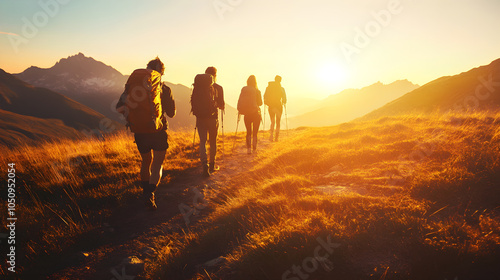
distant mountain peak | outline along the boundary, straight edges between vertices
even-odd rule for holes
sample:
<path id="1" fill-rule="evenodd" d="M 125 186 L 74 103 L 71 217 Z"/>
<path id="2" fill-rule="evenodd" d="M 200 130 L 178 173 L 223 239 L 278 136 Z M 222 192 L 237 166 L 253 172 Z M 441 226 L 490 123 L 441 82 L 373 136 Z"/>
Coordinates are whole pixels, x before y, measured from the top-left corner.
<path id="1" fill-rule="evenodd" d="M 44 87 L 64 94 L 69 97 L 83 103 L 83 100 L 78 98 L 78 95 L 85 94 L 90 94 L 99 95 L 103 93 L 111 93 L 116 94 L 121 91 L 126 80 L 122 74 L 112 67 L 94 59 L 94 58 L 85 56 L 82 52 L 61 59 L 53 66 L 49 68 L 41 68 L 32 66 L 16 76 L 28 83 L 40 87 Z"/>
<path id="2" fill-rule="evenodd" d="M 72 60 L 76 60 L 89 59 L 87 58 L 93 59 L 90 57 L 88 57 L 83 54 L 84 53 L 79 52 L 78 54 L 73 55 L 69 55 L 69 56 L 65 58 L 61 58 L 59 61 L 59 62 L 61 61 Z"/>
<path id="3" fill-rule="evenodd" d="M 412 82 L 407 79 L 400 79 L 402 80 L 397 80 L 390 84 L 403 84 L 410 85 L 419 86 L 419 85 Z"/>
<path id="4" fill-rule="evenodd" d="M 85 56 L 83 53 L 79 52 L 79 53 L 75 55 L 69 56 L 66 58 L 62 58 L 52 67 L 54 68 L 61 67 L 62 65 L 66 66 L 67 65 L 79 65 L 81 68 L 86 67 L 84 68 L 92 67 L 94 68 L 98 66 L 102 68 L 106 67 L 107 68 L 112 68 L 112 67 L 94 59 L 95 58 Z"/>
<path id="5" fill-rule="evenodd" d="M 89 58 L 93 59 L 92 57 L 88 57 L 86 56 L 81 52 L 80 52 L 77 54 L 68 56 L 66 59 L 80 59 Z"/>
<path id="6" fill-rule="evenodd" d="M 86 60 L 93 61 L 97 62 L 94 58 L 85 56 L 82 52 L 79 52 L 79 53 L 75 55 L 71 55 L 66 58 L 63 58 L 59 61 L 64 60 L 72 60 L 77 61 Z"/>
<path id="7" fill-rule="evenodd" d="M 372 85 L 386 85 L 401 84 L 414 85 L 418 85 L 413 83 L 407 79 L 399 79 L 401 80 L 396 80 L 392 82 L 388 83 L 384 83 L 380 81 L 377 82 Z"/>
<path id="8" fill-rule="evenodd" d="M 387 84 L 380 81 L 378 81 L 368 86 L 366 86 L 360 89 L 352 89 L 348 91 L 369 91 L 377 89 L 386 88 L 396 87 L 411 88 L 413 89 L 420 86 L 417 84 L 415 84 L 406 79 L 402 79 L 404 80 L 397 80 L 393 82 Z"/>

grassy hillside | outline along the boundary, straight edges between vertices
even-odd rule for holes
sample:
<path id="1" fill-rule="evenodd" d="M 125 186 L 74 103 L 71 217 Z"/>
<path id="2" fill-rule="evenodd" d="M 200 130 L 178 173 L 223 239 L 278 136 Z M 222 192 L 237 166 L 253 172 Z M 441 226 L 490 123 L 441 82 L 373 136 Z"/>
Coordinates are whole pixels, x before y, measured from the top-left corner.
<path id="1" fill-rule="evenodd" d="M 139 279 L 309 279 L 493 279 L 500 272 L 496 265 L 500 256 L 500 161 L 500 114 L 449 115 L 387 117 L 371 121 L 347 123 L 338 126 L 290 131 L 283 140 L 258 153 L 243 173 L 220 175 L 226 180 L 199 187 L 201 197 L 195 197 L 203 206 L 203 212 L 187 226 L 183 223 L 171 226 L 180 230 L 161 231 L 150 239 L 155 253 L 146 259 L 146 266 Z M 24 245 L 18 247 L 19 262 L 29 277 L 48 269 L 57 270 L 57 260 L 70 260 L 76 255 L 67 253 L 90 248 L 105 248 L 117 239 L 107 234 L 106 220 L 118 209 L 136 201 L 140 194 L 137 180 L 139 157 L 130 135 L 123 134 L 101 141 L 64 142 L 37 148 L 22 147 L 6 152 L 0 162 L 4 166 L 11 162 L 16 162 L 18 185 L 17 232 Z M 190 160 L 192 133 L 170 133 L 170 147 L 165 166 L 168 171 L 160 184 L 165 186 L 176 173 L 196 167 L 197 160 Z M 184 203 L 191 205 L 191 200 L 180 194 L 167 200 L 179 221 L 183 221 L 182 214 L 176 208 Z M 226 153 L 225 164 L 240 164 L 247 155 Z M 0 209 L 0 218 L 6 220 L 6 204 L 3 200 Z"/>
<path id="2" fill-rule="evenodd" d="M 0 146 L 13 147 L 22 144 L 27 144 L 32 145 L 41 144 L 45 141 L 50 141 L 56 139 L 61 139 L 68 138 L 73 139 L 86 137 L 84 135 L 73 128 L 64 125 L 64 123 L 60 120 L 48 119 L 44 119 L 21 115 L 6 111 L 0 109 Z"/>
<path id="3" fill-rule="evenodd" d="M 380 118 L 384 116 L 393 115 L 419 114 L 426 113 L 453 111 L 472 112 L 478 110 L 489 110 L 495 112 L 500 108 L 500 58 L 487 65 L 475 68 L 463 73 L 452 76 L 447 76 L 439 78 L 424 85 L 372 112 L 363 117 L 364 120 Z"/>
<path id="4" fill-rule="evenodd" d="M 260 154 L 251 170 L 234 177 L 221 191 L 205 190 L 205 197 L 214 210 L 206 219 L 183 233 L 164 237 L 173 244 L 164 250 L 158 264 L 151 264 L 152 277 L 162 279 L 455 279 L 494 279 L 500 270 L 495 264 L 500 256 L 499 173 L 500 115 L 462 115 L 388 117 L 369 122 L 349 123 L 327 128 L 307 129 Z M 199 266 L 219 256 L 219 263 L 214 266 Z"/>
<path id="5" fill-rule="evenodd" d="M 52 131 L 61 126 L 61 121 L 66 127 L 55 133 L 59 136 L 66 134 L 70 137 L 74 136 L 74 133 L 66 133 L 71 128 L 90 133 L 93 131 L 101 130 L 105 132 L 110 132 L 124 127 L 118 123 L 105 118 L 105 116 L 81 104 L 58 93 L 45 88 L 34 87 L 5 72 L 0 69 L 0 109 L 17 114 L 47 120 L 45 123 L 53 122 Z M 20 117 L 18 123 L 13 125 L 19 127 L 24 123 L 26 118 Z M 9 117 L 11 122 L 15 122 L 15 118 Z M 52 122 L 51 118 L 57 120 Z M 46 136 L 50 135 L 47 131 Z M 58 137 L 52 137 L 53 140 Z"/>
<path id="6" fill-rule="evenodd" d="M 109 137 L 104 141 L 92 139 L 83 141 L 65 140 L 55 143 L 47 143 L 40 147 L 20 146 L 10 150 L 2 150 L 1 165 L 6 166 L 10 163 L 15 163 L 17 184 L 16 197 L 16 216 L 18 220 L 16 231 L 20 243 L 17 247 L 17 272 L 25 277 L 38 277 L 65 264 L 57 262 L 63 260 L 74 261 L 75 255 L 67 252 L 78 250 L 87 250 L 99 244 L 113 241 L 105 238 L 101 233 L 106 230 L 105 223 L 115 210 L 137 200 L 142 192 L 138 183 L 138 176 L 140 164 L 140 158 L 131 135 L 124 132 Z M 168 183 L 171 175 L 180 170 L 184 170 L 196 163 L 185 154 L 190 147 L 189 134 L 177 133 L 169 135 L 169 151 L 167 158 L 169 173 L 165 174 L 161 184 Z M 0 207 L 0 218 L 5 221 L 7 217 L 7 209 L 6 196 L 2 196 Z M 2 265 L 0 275 L 7 274 L 6 267 Z M 2 181 L 6 181 L 7 172 L 2 172 Z M 7 194 L 6 185 L 1 185 L 1 191 Z M 7 232 L 6 223 L 0 231 Z"/>

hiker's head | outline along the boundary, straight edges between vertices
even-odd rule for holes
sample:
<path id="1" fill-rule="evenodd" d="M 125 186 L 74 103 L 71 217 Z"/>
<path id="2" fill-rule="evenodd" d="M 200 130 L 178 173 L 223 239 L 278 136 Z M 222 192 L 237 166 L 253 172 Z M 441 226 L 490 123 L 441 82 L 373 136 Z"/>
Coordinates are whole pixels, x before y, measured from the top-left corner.
<path id="1" fill-rule="evenodd" d="M 213 76 L 214 80 L 214 82 L 216 81 L 217 69 L 215 67 L 211 66 L 207 68 L 205 72 L 205 74 L 209 74 Z"/>
<path id="2" fill-rule="evenodd" d="M 153 70 L 158 71 L 162 76 L 164 73 L 165 67 L 164 65 L 158 57 L 156 57 L 156 58 L 152 60 L 147 64 L 147 68 Z"/>
<path id="3" fill-rule="evenodd" d="M 282 79 L 282 77 L 278 75 L 276 75 L 275 80 L 275 82 L 280 83 L 281 83 Z"/>
<path id="4" fill-rule="evenodd" d="M 253 75 L 251 75 L 247 80 L 247 86 L 251 86 L 252 87 L 257 88 L 257 84 L 256 77 Z"/>

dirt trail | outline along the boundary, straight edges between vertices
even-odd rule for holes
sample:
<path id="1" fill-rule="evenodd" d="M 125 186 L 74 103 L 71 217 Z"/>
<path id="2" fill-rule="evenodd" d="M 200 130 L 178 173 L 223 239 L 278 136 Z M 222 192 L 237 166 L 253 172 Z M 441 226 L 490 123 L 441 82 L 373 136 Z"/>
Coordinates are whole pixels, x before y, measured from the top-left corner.
<path id="1" fill-rule="evenodd" d="M 195 224 L 197 220 L 208 215 L 210 210 L 201 206 L 194 207 L 195 198 L 205 186 L 212 188 L 221 188 L 233 176 L 248 169 L 252 166 L 255 155 L 247 155 L 243 139 L 239 139 L 233 154 L 226 154 L 223 159 L 219 158 L 217 163 L 220 167 L 219 171 L 206 178 L 201 177 L 201 168 L 199 164 L 192 168 L 176 172 L 168 170 L 168 159 L 164 163 L 164 177 L 168 174 L 171 179 L 168 183 L 164 178 L 160 183 L 156 195 L 158 210 L 153 212 L 146 210 L 141 200 L 132 200 L 128 205 L 120 207 L 114 211 L 103 227 L 88 233 L 76 242 L 75 246 L 61 255 L 57 265 L 53 265 L 50 272 L 44 272 L 48 279 L 69 279 L 138 280 L 143 278 L 137 276 L 142 270 L 142 261 L 153 258 L 156 253 L 153 248 L 160 246 L 168 246 L 168 244 L 153 244 L 157 241 L 156 237 L 186 230 L 189 225 Z M 266 149 L 271 144 L 267 138 L 267 133 L 260 132 L 258 151 Z M 92 240 L 93 248 L 86 248 L 80 244 L 88 244 L 87 240 Z M 124 260 L 132 256 L 138 257 L 124 265 Z M 226 139 L 226 145 L 232 145 L 232 140 Z M 181 207 L 185 212 L 181 214 Z"/>

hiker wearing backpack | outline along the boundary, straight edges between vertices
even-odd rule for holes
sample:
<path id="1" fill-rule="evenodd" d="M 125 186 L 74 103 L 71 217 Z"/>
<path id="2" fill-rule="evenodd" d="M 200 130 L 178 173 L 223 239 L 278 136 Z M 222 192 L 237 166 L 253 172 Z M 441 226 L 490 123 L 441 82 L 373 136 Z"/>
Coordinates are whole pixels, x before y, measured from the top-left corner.
<path id="1" fill-rule="evenodd" d="M 282 78 L 277 75 L 274 82 L 270 82 L 267 88 L 264 95 L 264 104 L 268 106 L 269 110 L 269 115 L 271 120 L 270 135 L 270 141 L 278 141 L 280 129 L 280 123 L 283 110 L 283 106 L 286 106 L 287 99 L 286 98 L 286 94 L 284 89 L 281 85 Z M 276 124 L 276 133 L 274 136 L 274 130 Z"/>
<path id="2" fill-rule="evenodd" d="M 200 159 L 203 169 L 203 176 L 207 177 L 219 169 L 215 164 L 217 148 L 218 120 L 218 109 L 224 110 L 225 105 L 222 87 L 216 83 L 217 71 L 215 67 L 208 67 L 205 72 L 205 74 L 200 74 L 195 77 L 193 92 L 191 98 L 192 111 L 196 118 L 196 126 L 200 140 L 200 144 L 199 148 L 200 154 Z M 210 145 L 209 156 L 209 160 L 207 160 L 207 154 L 206 147 L 207 137 Z"/>
<path id="3" fill-rule="evenodd" d="M 134 134 L 135 142 L 139 151 L 141 158 L 140 178 L 143 191 L 143 196 L 146 207 L 150 210 L 157 210 L 154 194 L 160 181 L 162 174 L 162 166 L 168 146 L 168 136 L 166 131 L 168 127 L 167 116 L 171 118 L 175 116 L 176 111 L 175 104 L 172 94 L 171 89 L 162 82 L 161 78 L 164 73 L 165 66 L 158 57 L 148 62 L 147 69 L 138 69 L 133 72 L 128 79 L 123 93 L 116 107 L 117 111 L 125 116 L 127 121 L 127 125 Z"/>
<path id="4" fill-rule="evenodd" d="M 238 101 L 237 107 L 239 114 L 244 115 L 244 121 L 246 129 L 246 141 L 247 153 L 250 154 L 256 151 L 257 145 L 257 137 L 261 120 L 261 112 L 260 107 L 262 104 L 262 98 L 261 93 L 257 86 L 256 76 L 252 75 L 247 79 L 247 86 L 243 87 L 240 94 Z"/>

